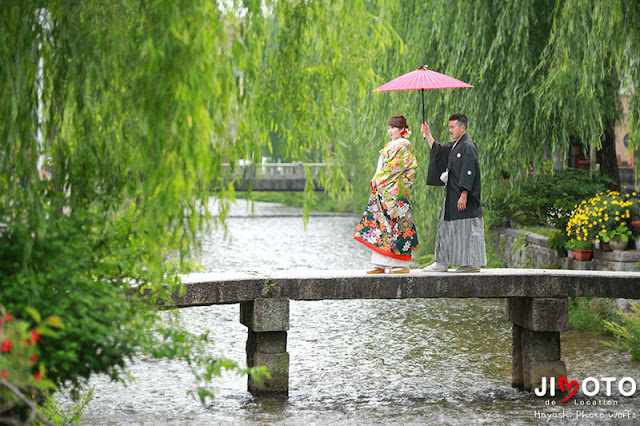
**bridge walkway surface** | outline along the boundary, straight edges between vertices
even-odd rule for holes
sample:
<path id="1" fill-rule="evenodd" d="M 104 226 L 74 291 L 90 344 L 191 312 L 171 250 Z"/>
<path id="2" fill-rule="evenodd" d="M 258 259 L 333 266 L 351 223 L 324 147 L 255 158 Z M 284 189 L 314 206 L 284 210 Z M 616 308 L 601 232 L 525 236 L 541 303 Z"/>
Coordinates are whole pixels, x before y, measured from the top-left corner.
<path id="1" fill-rule="evenodd" d="M 185 294 L 167 303 L 166 306 L 184 307 L 240 303 L 240 322 L 249 328 L 246 348 L 248 366 L 266 366 L 272 377 L 259 383 L 248 378 L 248 390 L 255 395 L 278 396 L 287 395 L 289 387 L 289 355 L 287 351 L 287 331 L 289 327 L 289 300 L 399 299 L 416 298 L 505 298 L 505 318 L 512 323 L 512 386 L 529 391 L 541 386 L 543 378 L 566 377 L 566 367 L 561 359 L 560 332 L 568 329 L 568 297 L 594 297 L 640 299 L 640 273 L 533 269 L 484 269 L 479 273 L 428 273 L 413 269 L 410 274 L 386 274 L 368 275 L 360 270 L 275 271 L 269 274 L 249 273 L 211 273 L 184 275 Z"/>

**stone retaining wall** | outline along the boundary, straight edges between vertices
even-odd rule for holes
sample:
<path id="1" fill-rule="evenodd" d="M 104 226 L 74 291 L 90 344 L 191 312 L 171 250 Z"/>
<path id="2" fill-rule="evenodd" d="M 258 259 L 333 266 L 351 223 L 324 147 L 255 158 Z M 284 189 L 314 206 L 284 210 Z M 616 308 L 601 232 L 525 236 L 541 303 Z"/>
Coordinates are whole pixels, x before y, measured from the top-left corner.
<path id="1" fill-rule="evenodd" d="M 497 253 L 501 253 L 506 267 L 515 268 L 528 268 L 614 271 L 639 271 L 637 266 L 640 262 L 640 251 L 636 250 L 618 251 L 609 251 L 595 250 L 592 259 L 586 262 L 575 260 L 569 257 L 560 257 L 556 250 L 549 249 L 548 237 L 526 231 L 509 228 L 498 228 L 491 231 L 494 235 L 493 248 Z"/>

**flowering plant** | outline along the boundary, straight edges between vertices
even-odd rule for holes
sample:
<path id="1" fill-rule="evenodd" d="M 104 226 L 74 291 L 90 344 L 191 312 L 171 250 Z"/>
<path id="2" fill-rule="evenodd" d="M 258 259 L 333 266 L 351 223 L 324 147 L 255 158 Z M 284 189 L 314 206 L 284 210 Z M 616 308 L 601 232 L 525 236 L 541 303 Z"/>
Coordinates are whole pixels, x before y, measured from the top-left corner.
<path id="1" fill-rule="evenodd" d="M 42 321 L 40 315 L 33 309 L 27 307 L 26 312 L 37 322 L 34 328 L 26 321 L 16 319 L 0 305 L 0 400 L 5 402 L 0 408 L 0 417 L 7 412 L 12 413 L 14 408 L 23 405 L 27 405 L 29 410 L 40 420 L 44 420 L 37 412 L 35 405 L 28 396 L 36 389 L 43 391 L 47 389 L 56 390 L 54 383 L 45 378 L 46 369 L 43 363 L 39 361 L 39 351 L 37 345 L 42 335 L 56 336 L 51 327 L 62 328 L 63 324 L 58 316 L 52 316 Z"/>
<path id="2" fill-rule="evenodd" d="M 401 133 L 401 136 L 404 138 L 409 138 L 411 136 L 412 132 L 408 129 L 404 129 Z"/>
<path id="3" fill-rule="evenodd" d="M 590 241 L 592 240 L 608 242 L 610 239 L 622 234 L 626 235 L 625 228 L 628 232 L 627 222 L 631 221 L 631 210 L 634 204 L 635 200 L 629 198 L 630 194 L 621 195 L 620 193 L 613 191 L 608 191 L 604 193 L 599 193 L 594 197 L 588 200 L 584 200 L 578 205 L 576 205 L 567 225 L 566 232 L 570 240 L 585 241 Z M 624 224 L 624 229 L 619 227 Z M 611 238 L 611 232 L 615 234 Z M 604 236 L 609 237 L 605 240 Z"/>

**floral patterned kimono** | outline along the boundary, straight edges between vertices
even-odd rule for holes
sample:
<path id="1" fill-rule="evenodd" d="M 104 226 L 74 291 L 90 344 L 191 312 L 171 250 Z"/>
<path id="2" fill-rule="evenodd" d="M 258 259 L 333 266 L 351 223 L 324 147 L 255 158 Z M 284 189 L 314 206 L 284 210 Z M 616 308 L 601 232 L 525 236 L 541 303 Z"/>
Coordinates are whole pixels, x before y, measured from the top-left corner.
<path id="1" fill-rule="evenodd" d="M 370 183 L 372 191 L 367 207 L 359 224 L 354 234 L 355 239 L 373 250 L 372 263 L 387 266 L 406 266 L 411 258 L 411 251 L 418 247 L 418 242 L 409 200 L 410 193 L 412 188 L 417 164 L 416 158 L 409 150 L 411 144 L 408 140 L 401 138 L 390 141 L 381 151 L 376 172 Z"/>

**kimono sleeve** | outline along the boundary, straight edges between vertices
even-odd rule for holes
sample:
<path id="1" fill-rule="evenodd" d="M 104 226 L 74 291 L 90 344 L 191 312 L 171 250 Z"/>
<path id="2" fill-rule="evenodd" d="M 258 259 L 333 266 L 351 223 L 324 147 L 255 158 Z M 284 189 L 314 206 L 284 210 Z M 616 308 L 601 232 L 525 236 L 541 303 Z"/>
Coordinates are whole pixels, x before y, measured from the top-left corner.
<path id="1" fill-rule="evenodd" d="M 404 175 L 404 179 L 403 179 L 405 187 L 410 190 L 413 186 L 416 170 L 418 166 L 415 156 L 411 155 L 407 155 L 404 161 L 405 165 Z"/>
<path id="2" fill-rule="evenodd" d="M 444 183 L 440 179 L 441 174 L 446 170 L 447 166 L 448 154 L 451 150 L 446 145 L 442 145 L 434 142 L 431 149 L 429 161 L 429 165 L 427 177 L 427 185 L 438 186 L 444 186 Z"/>
<path id="3" fill-rule="evenodd" d="M 466 190 L 470 192 L 473 190 L 475 181 L 478 177 L 478 171 L 479 169 L 477 152 L 474 146 L 470 144 L 464 151 L 462 157 L 462 166 L 458 183 L 458 185 L 462 190 Z"/>

